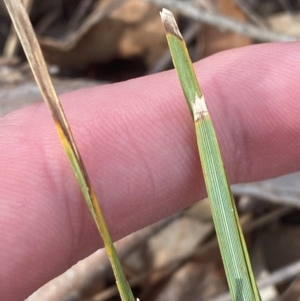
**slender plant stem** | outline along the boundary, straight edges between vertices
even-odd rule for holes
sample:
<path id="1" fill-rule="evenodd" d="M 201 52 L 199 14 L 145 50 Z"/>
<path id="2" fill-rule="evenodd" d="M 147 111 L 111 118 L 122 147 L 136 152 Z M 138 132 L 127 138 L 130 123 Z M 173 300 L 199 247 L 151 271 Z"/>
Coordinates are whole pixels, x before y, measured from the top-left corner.
<path id="1" fill-rule="evenodd" d="M 261 299 L 257 288 L 244 238 L 239 222 L 236 208 L 225 171 L 217 139 L 207 106 L 203 95 L 201 91 L 195 74 L 194 69 L 185 44 L 172 13 L 164 8 L 161 13 L 162 20 L 165 27 L 168 42 L 177 73 L 194 122 L 200 158 L 214 223 L 223 262 L 231 295 L 234 301 L 260 301 Z"/>

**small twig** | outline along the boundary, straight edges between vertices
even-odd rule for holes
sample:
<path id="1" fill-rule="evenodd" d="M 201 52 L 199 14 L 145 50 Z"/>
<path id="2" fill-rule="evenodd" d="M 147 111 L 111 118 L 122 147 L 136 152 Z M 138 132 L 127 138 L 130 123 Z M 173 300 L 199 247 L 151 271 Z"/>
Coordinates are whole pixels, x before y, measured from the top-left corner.
<path id="1" fill-rule="evenodd" d="M 4 48 L 3 52 L 3 56 L 6 57 L 11 58 L 15 56 L 17 52 L 19 44 L 19 39 L 17 34 L 13 25 L 11 25 L 10 32 L 7 38 Z M 22 0 L 24 6 L 29 15 L 29 13 L 31 10 L 33 2 L 33 0 Z"/>
<path id="2" fill-rule="evenodd" d="M 79 39 L 85 35 L 90 29 L 93 25 L 97 24 L 113 11 L 123 4 L 127 0 L 113 0 L 103 7 L 97 7 L 90 15 L 84 23 L 77 31 L 70 33 L 63 37 L 63 40 L 57 40 L 53 38 L 48 37 L 43 39 L 42 44 L 54 47 L 58 49 L 62 49 L 63 51 L 67 51 L 73 48 L 77 44 Z"/>
<path id="3" fill-rule="evenodd" d="M 281 208 L 274 210 L 262 216 L 261 216 L 252 222 L 248 224 L 246 224 L 243 228 L 243 230 L 247 233 L 251 232 L 275 221 L 293 211 L 294 209 L 290 207 L 281 207 Z"/>
<path id="4" fill-rule="evenodd" d="M 250 20 L 260 27 L 265 29 L 269 28 L 268 27 L 263 19 L 251 9 L 248 3 L 241 0 L 233 0 L 236 5 L 248 16 Z"/>
<path id="5" fill-rule="evenodd" d="M 191 19 L 212 25 L 220 28 L 223 30 L 227 30 L 238 33 L 245 36 L 261 41 L 274 42 L 285 42 L 298 40 L 298 38 L 293 36 L 288 35 L 275 32 L 271 30 L 261 28 L 244 22 L 240 22 L 235 20 L 216 13 L 202 10 L 198 7 L 191 3 L 186 1 L 170 0 L 145 0 L 155 4 L 162 7 L 166 7 L 179 13 Z"/>
<path id="6" fill-rule="evenodd" d="M 279 284 L 289 280 L 299 275 L 300 271 L 300 260 L 291 264 L 286 266 L 270 274 L 269 276 L 258 281 L 258 286 L 260 289 L 273 285 Z M 214 299 L 208 300 L 211 301 L 230 301 L 231 297 L 229 293 L 226 293 Z"/>
<path id="7" fill-rule="evenodd" d="M 93 3 L 95 1 L 91 0 L 82 0 L 78 5 L 70 21 L 67 26 L 67 32 L 69 33 L 73 31 L 77 28 L 78 28 L 78 25 Z"/>
<path id="8" fill-rule="evenodd" d="M 291 13 L 289 14 L 293 13 L 293 8 L 289 0 L 278 0 L 279 4 L 289 13 Z"/>
<path id="9" fill-rule="evenodd" d="M 234 185 L 232 186 L 232 190 L 233 194 L 239 196 L 243 195 L 247 195 L 252 197 L 261 199 L 265 201 L 273 203 L 277 205 L 283 205 L 292 207 L 296 208 L 300 208 L 300 205 L 299 198 L 289 196 L 285 196 L 277 195 L 274 193 L 266 191 L 254 186 L 248 186 L 248 185 L 244 187 L 242 183 L 241 185 Z"/>

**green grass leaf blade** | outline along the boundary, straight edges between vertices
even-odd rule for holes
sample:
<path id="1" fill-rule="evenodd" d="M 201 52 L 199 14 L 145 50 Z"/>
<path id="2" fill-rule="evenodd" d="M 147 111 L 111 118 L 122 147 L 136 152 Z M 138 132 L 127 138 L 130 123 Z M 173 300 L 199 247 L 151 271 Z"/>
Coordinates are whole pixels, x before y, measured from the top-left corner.
<path id="1" fill-rule="evenodd" d="M 200 158 L 214 222 L 225 270 L 232 299 L 236 301 L 257 301 L 261 300 L 252 270 L 250 261 L 243 234 L 240 227 L 236 208 L 225 171 L 217 139 L 209 113 L 205 103 L 204 97 L 201 91 L 184 41 L 181 35 L 175 20 L 171 12 L 163 8 L 161 14 L 162 20 L 166 30 L 166 34 L 174 65 L 178 74 L 180 82 L 194 121 Z"/>
<path id="2" fill-rule="evenodd" d="M 59 99 L 55 91 L 42 54 L 40 47 L 29 19 L 21 0 L 5 0 L 5 3 L 18 35 L 37 83 L 45 101 L 52 114 L 58 134 L 72 167 L 90 211 L 101 235 L 116 278 L 118 288 L 123 301 L 136 301 L 124 274 L 105 221 L 100 207 L 84 165 L 63 110 Z"/>

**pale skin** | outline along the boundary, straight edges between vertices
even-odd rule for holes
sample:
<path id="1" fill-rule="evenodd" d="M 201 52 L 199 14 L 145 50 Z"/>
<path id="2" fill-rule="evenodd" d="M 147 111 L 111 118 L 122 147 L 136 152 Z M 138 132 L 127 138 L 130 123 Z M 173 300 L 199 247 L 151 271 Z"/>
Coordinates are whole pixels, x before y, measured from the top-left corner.
<path id="1" fill-rule="evenodd" d="M 113 237 L 117 239 L 186 207 L 206 196 L 197 152 L 194 126 L 175 72 L 171 71 L 122 83 L 78 91 L 61 96 L 64 108 L 96 191 Z M 11 113 L 0 120 L 0 300 L 22 300 L 39 287 L 100 247 L 102 243 L 59 141 L 50 115 L 44 104 L 39 104 Z M 216 129 L 229 178 L 231 183 L 256 181 L 300 170 L 300 43 L 267 44 L 223 52 L 195 64 L 197 75 Z"/>

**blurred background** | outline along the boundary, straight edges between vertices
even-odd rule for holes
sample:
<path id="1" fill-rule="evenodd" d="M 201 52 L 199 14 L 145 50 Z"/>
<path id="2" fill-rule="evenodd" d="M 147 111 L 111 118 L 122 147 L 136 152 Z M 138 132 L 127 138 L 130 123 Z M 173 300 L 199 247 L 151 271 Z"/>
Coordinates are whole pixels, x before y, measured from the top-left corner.
<path id="1" fill-rule="evenodd" d="M 163 6 L 174 12 L 188 46 L 193 62 L 227 49 L 265 42 L 284 42 L 298 40 L 300 36 L 300 0 L 193 0 L 189 1 L 169 0 L 62 0 L 42 1 L 24 0 L 47 62 L 57 92 L 61 93 L 89 86 L 121 81 L 173 68 L 159 12 Z M 136 296 L 143 301 L 177 301 L 184 299 L 188 301 L 213 301 L 230 300 L 210 214 L 208 199 L 167 219 L 124 238 L 116 244 L 127 275 Z M 300 175 L 296 173 L 268 181 L 232 186 L 255 271 L 264 301 L 277 300 L 293 301 L 300 300 L 300 227 Z M 110 301 L 119 300 L 112 273 L 104 251 L 99 250 L 38 290 L 27 301 Z M 13 29 L 4 4 L 0 1 L 0 116 L 34 102 L 41 101 L 40 94 Z"/>

